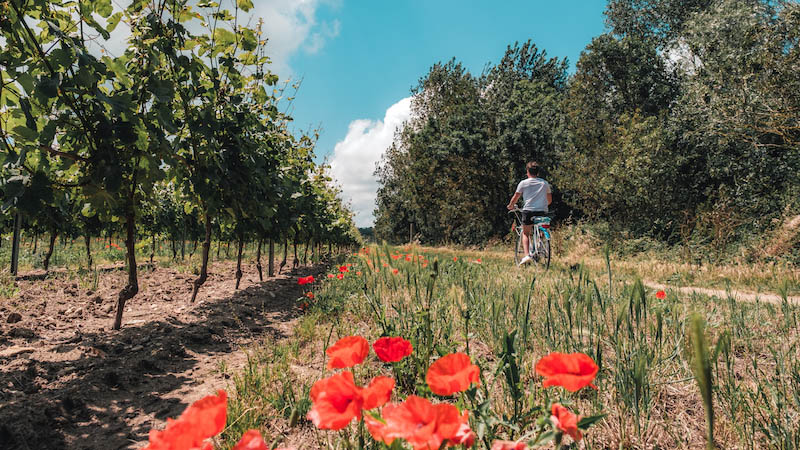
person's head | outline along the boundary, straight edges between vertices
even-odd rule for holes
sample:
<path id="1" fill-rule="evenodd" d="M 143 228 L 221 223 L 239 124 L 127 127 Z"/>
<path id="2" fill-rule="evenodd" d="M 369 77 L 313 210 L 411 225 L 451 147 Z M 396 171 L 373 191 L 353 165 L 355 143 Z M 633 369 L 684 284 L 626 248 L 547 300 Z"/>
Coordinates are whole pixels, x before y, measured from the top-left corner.
<path id="1" fill-rule="evenodd" d="M 540 173 L 540 167 L 537 162 L 533 161 L 531 161 L 527 163 L 526 168 L 527 173 L 529 176 L 538 177 Z"/>

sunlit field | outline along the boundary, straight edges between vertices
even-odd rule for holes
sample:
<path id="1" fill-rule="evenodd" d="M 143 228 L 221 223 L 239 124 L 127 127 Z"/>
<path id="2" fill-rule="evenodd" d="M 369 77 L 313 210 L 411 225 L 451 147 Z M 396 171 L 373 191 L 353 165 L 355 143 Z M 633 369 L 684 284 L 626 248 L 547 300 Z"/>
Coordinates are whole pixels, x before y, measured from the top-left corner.
<path id="1" fill-rule="evenodd" d="M 718 448 L 795 448 L 800 442 L 800 366 L 798 360 L 797 308 L 787 303 L 780 305 L 738 302 L 730 298 L 677 295 L 669 290 L 662 295 L 643 287 L 637 279 L 616 275 L 614 260 L 609 261 L 612 281 L 580 264 L 557 261 L 547 273 L 534 267 L 514 268 L 508 255 L 429 248 L 372 246 L 332 268 L 328 277 L 306 285 L 307 295 L 297 300 L 297 307 L 306 311 L 293 336 L 282 342 L 268 342 L 254 348 L 248 369 L 235 375 L 224 442 L 234 443 L 246 428 L 260 428 L 272 441 L 302 448 L 360 446 L 380 448 L 363 423 L 355 419 L 337 431 L 321 431 L 306 419 L 313 403 L 309 399 L 310 386 L 342 370 L 328 370 L 325 349 L 346 336 L 361 336 L 371 343 L 382 336 L 399 336 L 411 342 L 413 353 L 398 363 L 384 363 L 372 352 L 353 370 L 356 385 L 365 385 L 379 374 L 395 379 L 390 401 L 397 403 L 415 395 L 454 405 L 466 412 L 480 448 L 489 448 L 495 440 L 523 441 L 533 445 L 537 438 L 579 448 L 702 448 L 706 443 L 708 418 L 713 419 L 713 441 Z M 538 361 L 552 352 L 583 353 L 597 363 L 596 389 L 585 388 L 573 393 L 559 387 L 545 388 L 535 368 Z M 440 357 L 462 351 L 480 368 L 480 382 L 446 397 L 433 394 L 425 378 L 430 365 Z M 598 419 L 577 444 L 549 422 L 551 404 L 560 403 L 581 416 Z M 703 360 L 709 369 L 713 414 L 706 416 L 699 381 L 691 365 Z M 692 339 L 691 314 L 696 313 L 702 340 Z M 380 417 L 380 408 L 363 414 Z"/>

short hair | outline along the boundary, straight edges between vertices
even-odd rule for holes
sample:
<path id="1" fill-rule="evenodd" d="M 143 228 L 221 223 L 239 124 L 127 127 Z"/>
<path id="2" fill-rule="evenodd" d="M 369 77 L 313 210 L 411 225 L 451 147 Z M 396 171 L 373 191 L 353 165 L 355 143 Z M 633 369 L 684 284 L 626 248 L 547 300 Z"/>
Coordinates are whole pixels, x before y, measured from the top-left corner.
<path id="1" fill-rule="evenodd" d="M 534 176 L 538 176 L 540 171 L 540 167 L 537 162 L 533 161 L 531 161 L 527 163 L 526 167 L 527 173 Z"/>

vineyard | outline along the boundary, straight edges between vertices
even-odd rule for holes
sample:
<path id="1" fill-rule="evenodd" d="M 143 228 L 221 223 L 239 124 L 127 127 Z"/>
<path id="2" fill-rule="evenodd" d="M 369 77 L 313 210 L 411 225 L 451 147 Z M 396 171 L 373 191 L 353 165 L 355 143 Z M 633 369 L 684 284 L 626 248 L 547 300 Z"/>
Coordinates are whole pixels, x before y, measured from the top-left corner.
<path id="1" fill-rule="evenodd" d="M 181 255 L 186 253 L 186 240 L 202 257 L 190 300 L 194 301 L 207 278 L 212 236 L 234 242 L 238 258 L 236 278 L 241 279 L 241 256 L 245 244 L 256 243 L 259 255 L 265 242 L 271 258 L 276 241 L 320 245 L 349 245 L 357 241 L 358 235 L 324 168 L 313 163 L 314 134 L 297 136 L 287 130 L 291 118 L 279 110 L 288 102 L 291 89 L 267 69 L 268 59 L 260 23 L 250 27 L 237 21 L 237 17 L 254 6 L 250 1 L 232 2 L 229 10 L 217 3 L 153 2 L 135 1 L 123 11 L 115 12 L 110 0 L 88 2 L 36 1 L 4 1 L 0 25 L 3 47 L 0 80 L 0 124 L 5 160 L 2 170 L 2 189 L 5 229 L 12 229 L 11 275 L 19 274 L 21 233 L 28 234 L 35 250 L 40 235 L 48 241 L 40 264 L 47 272 L 57 239 L 85 241 L 85 260 L 78 263 L 89 270 L 96 266 L 91 247 L 123 252 L 128 274 L 127 284 L 119 290 L 113 329 L 121 328 L 126 303 L 139 293 L 139 263 L 150 245 L 150 264 L 161 240 L 181 241 Z M 124 55 L 108 56 L 99 40 L 108 40 L 122 19 L 132 30 Z M 106 238 L 105 247 L 94 242 L 96 238 Z"/>

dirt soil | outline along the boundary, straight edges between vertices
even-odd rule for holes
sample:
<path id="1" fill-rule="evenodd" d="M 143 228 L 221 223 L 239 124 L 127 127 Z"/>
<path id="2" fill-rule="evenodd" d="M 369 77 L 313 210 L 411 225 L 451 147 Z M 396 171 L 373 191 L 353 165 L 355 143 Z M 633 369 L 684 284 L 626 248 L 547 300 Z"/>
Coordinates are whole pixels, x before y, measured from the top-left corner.
<path id="1" fill-rule="evenodd" d="M 117 293 L 126 281 L 125 271 L 114 271 L 101 275 L 96 292 L 81 289 L 76 281 L 62 276 L 40 280 L 17 282 L 20 292 L 13 298 L 0 304 L 0 449 L 107 449 L 140 448 L 146 443 L 149 430 L 155 427 L 162 428 L 166 417 L 176 417 L 195 400 L 231 383 L 219 369 L 222 361 L 232 370 L 242 367 L 246 361 L 244 346 L 267 335 L 279 339 L 289 336 L 299 312 L 295 302 L 302 294 L 295 277 L 319 273 L 324 267 L 302 267 L 259 283 L 255 266 L 246 266 L 240 289 L 235 291 L 235 264 L 230 261 L 213 264 L 210 276 L 194 304 L 189 303 L 194 275 L 161 267 L 140 273 L 140 293 L 126 305 L 122 330 L 111 330 Z"/>

